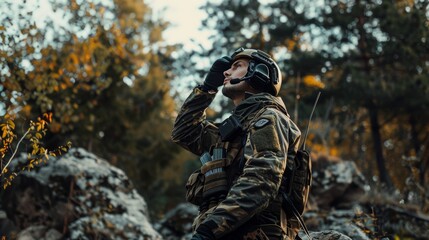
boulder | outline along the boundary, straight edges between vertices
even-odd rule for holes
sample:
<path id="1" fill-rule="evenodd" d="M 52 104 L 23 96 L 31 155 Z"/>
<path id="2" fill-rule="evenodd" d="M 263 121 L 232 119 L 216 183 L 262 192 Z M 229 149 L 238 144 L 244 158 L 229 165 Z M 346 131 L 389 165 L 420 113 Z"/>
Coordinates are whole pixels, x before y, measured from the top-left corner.
<path id="1" fill-rule="evenodd" d="M 198 207 L 189 203 L 182 203 L 173 209 L 167 212 L 162 220 L 158 223 L 154 225 L 155 229 L 162 235 L 164 240 L 183 240 L 191 238 L 192 230 L 192 224 L 194 219 L 198 213 Z"/>
<path id="2" fill-rule="evenodd" d="M 56 237 L 46 238 L 46 234 L 59 236 L 59 239 L 143 239 L 148 240 L 161 239 L 161 235 L 154 229 L 150 222 L 146 203 L 142 196 L 138 194 L 127 177 L 122 170 L 111 165 L 106 161 L 80 148 L 70 149 L 68 153 L 57 158 L 50 158 L 46 164 L 30 171 L 24 171 L 16 177 L 12 185 L 4 193 L 1 204 L 9 220 L 16 226 L 17 232 L 7 232 L 8 236 L 15 234 L 25 239 L 42 239 L 56 239 Z M 20 162 L 19 158 L 15 162 Z"/>
<path id="3" fill-rule="evenodd" d="M 366 191 L 366 184 L 364 176 L 361 173 L 354 162 L 341 160 L 335 161 L 323 160 L 319 156 L 319 159 L 315 160 L 316 164 L 313 170 L 313 179 L 310 194 L 310 208 L 325 209 L 325 210 L 333 208 L 331 207 L 350 209 L 363 198 L 365 197 Z"/>

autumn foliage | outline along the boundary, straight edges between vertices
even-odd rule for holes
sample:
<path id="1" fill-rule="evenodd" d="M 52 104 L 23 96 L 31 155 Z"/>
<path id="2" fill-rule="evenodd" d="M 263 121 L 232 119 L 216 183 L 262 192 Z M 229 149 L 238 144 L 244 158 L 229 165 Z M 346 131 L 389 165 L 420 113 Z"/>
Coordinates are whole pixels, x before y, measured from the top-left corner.
<path id="1" fill-rule="evenodd" d="M 30 171 L 38 165 L 44 162 L 45 163 L 52 157 L 56 157 L 68 151 L 72 144 L 69 142 L 64 146 L 59 146 L 55 149 L 50 150 L 44 147 L 41 142 L 47 131 L 47 126 L 52 120 L 52 113 L 45 113 L 43 116 L 38 118 L 36 122 L 31 121 L 28 128 L 15 144 L 14 143 L 18 137 L 15 133 L 15 128 L 14 117 L 8 114 L 5 115 L 3 119 L 5 122 L 0 123 L 1 132 L 0 159 L 0 165 L 1 169 L 0 178 L 4 189 L 11 185 L 14 178 L 23 171 Z M 16 155 L 21 150 L 20 145 L 23 144 L 28 145 L 26 162 L 20 162 L 18 167 L 17 164 L 12 168 L 9 167 Z"/>

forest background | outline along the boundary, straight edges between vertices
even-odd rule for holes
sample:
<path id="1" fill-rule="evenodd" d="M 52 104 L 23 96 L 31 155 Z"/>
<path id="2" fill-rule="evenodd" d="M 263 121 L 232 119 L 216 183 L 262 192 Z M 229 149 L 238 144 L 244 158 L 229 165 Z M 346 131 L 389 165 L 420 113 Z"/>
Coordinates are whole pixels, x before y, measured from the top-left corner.
<path id="1" fill-rule="evenodd" d="M 367 179 L 367 190 L 388 195 L 399 204 L 413 205 L 425 212 L 429 212 L 429 171 L 429 3 L 425 0 L 286 0 L 268 1 L 246 0 L 209 0 L 202 8 L 208 15 L 201 23 L 201 28 L 213 32 L 209 39 L 213 44 L 210 48 L 200 45 L 190 50 L 179 44 L 170 44 L 162 37 L 170 23 L 156 16 L 144 0 L 69 0 L 49 1 L 52 7 L 66 24 L 60 24 L 47 17 L 43 26 L 35 24 L 34 9 L 28 9 L 28 1 L 0 1 L 0 123 L 2 127 L 1 152 L 2 186 L 20 171 L 4 170 L 15 151 L 33 154 L 43 154 L 33 148 L 56 149 L 71 142 L 73 147 L 82 147 L 107 160 L 125 171 L 138 191 L 147 201 L 153 218 L 158 219 L 168 210 L 184 200 L 184 185 L 189 173 L 199 166 L 197 158 L 170 142 L 171 129 L 178 110 L 191 89 L 202 82 L 209 67 L 216 58 L 230 54 L 238 47 L 258 48 L 272 54 L 282 70 L 285 80 L 280 95 L 284 99 L 292 117 L 302 129 L 306 128 L 311 109 L 317 94 L 321 91 L 321 97 L 310 128 L 307 144 L 313 153 L 354 161 Z M 223 119 L 233 109 L 231 104 L 219 94 L 214 105 L 207 111 L 208 119 Z M 19 140 L 26 134 L 31 123 L 47 113 L 52 113 L 46 132 Z"/>

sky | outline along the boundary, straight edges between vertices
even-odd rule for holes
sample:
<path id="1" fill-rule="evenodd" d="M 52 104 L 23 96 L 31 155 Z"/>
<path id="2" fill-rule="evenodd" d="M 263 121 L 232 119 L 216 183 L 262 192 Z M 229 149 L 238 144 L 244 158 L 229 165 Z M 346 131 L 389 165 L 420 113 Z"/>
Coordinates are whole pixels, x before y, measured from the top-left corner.
<path id="1" fill-rule="evenodd" d="M 201 21 L 205 18 L 206 14 L 203 10 L 199 9 L 207 0 L 144 0 L 144 2 L 152 8 L 154 17 L 170 22 L 170 26 L 164 31 L 163 36 L 166 42 L 170 44 L 183 43 L 185 48 L 190 48 L 196 44 L 201 44 L 205 47 L 210 47 L 210 40 L 208 42 L 209 32 L 200 30 Z M 62 19 L 62 13 L 58 11 L 54 12 L 48 0 L 38 0 L 36 1 L 31 1 L 26 3 L 28 9 L 37 9 L 34 13 L 35 20 L 38 25 L 43 25 L 44 19 L 48 17 L 54 20 L 57 25 L 67 25 Z M 11 11 L 16 13 L 17 16 L 20 12 L 18 8 L 18 4 L 13 4 Z M 192 44 L 192 39 L 197 43 L 193 43 Z M 15 1 L 13 0 L 5 0 L 8 1 Z"/>
<path id="2" fill-rule="evenodd" d="M 200 29 L 202 20 L 206 17 L 206 13 L 203 10 L 199 9 L 207 0 L 144 0 L 151 7 L 155 17 L 159 17 L 165 21 L 170 22 L 170 26 L 163 32 L 163 37 L 168 44 L 175 44 L 179 43 L 183 44 L 184 50 L 189 51 L 193 48 L 198 48 L 199 43 L 208 50 L 212 45 L 209 39 L 210 31 L 204 31 Z M 184 82 L 196 80 L 191 77 L 187 78 L 182 76 L 182 78 L 172 82 L 173 85 L 172 92 L 178 89 L 182 89 L 176 92 L 183 93 L 176 97 L 181 99 L 178 101 L 184 101 L 187 96 L 187 92 L 192 91 L 186 87 L 187 83 L 182 86 L 183 81 Z M 218 94 L 216 101 L 223 97 Z M 201 64 L 209 64 L 204 62 Z"/>
<path id="3" fill-rule="evenodd" d="M 196 43 L 192 43 L 192 39 L 197 43 L 201 44 L 206 47 L 210 47 L 210 41 L 208 40 L 209 32 L 199 30 L 202 21 L 206 15 L 205 11 L 198 9 L 207 1 L 203 0 L 146 0 L 146 2 L 152 9 L 155 16 L 159 16 L 164 20 L 170 22 L 170 27 L 165 31 L 163 36 L 168 43 L 172 44 L 179 43 L 183 43 L 185 48 L 191 48 Z"/>

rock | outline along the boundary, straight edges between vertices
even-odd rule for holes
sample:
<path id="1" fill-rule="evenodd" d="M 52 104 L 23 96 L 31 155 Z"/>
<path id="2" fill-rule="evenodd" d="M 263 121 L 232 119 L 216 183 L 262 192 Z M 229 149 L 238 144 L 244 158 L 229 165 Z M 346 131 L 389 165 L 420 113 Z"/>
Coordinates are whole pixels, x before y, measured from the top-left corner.
<path id="1" fill-rule="evenodd" d="M 314 232 L 310 233 L 311 238 L 314 240 L 351 240 L 352 238 L 333 230 L 325 230 L 327 231 L 318 232 Z M 304 234 L 300 233 L 299 232 L 299 236 L 303 239 L 301 240 L 309 240 L 308 236 Z"/>
<path id="2" fill-rule="evenodd" d="M 310 232 L 323 232 L 327 230 L 335 231 L 351 238 L 354 240 L 370 240 L 370 238 L 366 235 L 364 231 L 356 220 L 358 217 L 357 210 L 353 209 L 347 210 L 343 210 L 331 209 L 330 211 L 326 211 L 322 212 L 318 211 L 310 211 L 305 213 L 303 217 L 308 228 Z M 302 229 L 299 234 L 303 233 Z M 355 207 L 358 208 L 358 206 Z"/>
<path id="3" fill-rule="evenodd" d="M 2 210 L 0 210 L 0 237 L 4 237 L 7 239 L 11 239 L 15 238 L 17 233 L 18 233 L 18 229 L 13 222 L 9 219 L 8 218 L 6 212 Z"/>
<path id="4" fill-rule="evenodd" d="M 68 153 L 57 158 L 52 158 L 43 166 L 28 172 L 24 172 L 16 177 L 11 187 L 7 188 L 2 201 L 2 205 L 11 221 L 15 223 L 25 236 L 30 236 L 25 232 L 40 226 L 61 232 L 65 231 L 64 237 L 68 239 L 92 239 L 96 238 L 121 239 L 143 239 L 148 240 L 161 239 L 160 234 L 154 229 L 149 221 L 146 202 L 136 191 L 123 171 L 111 165 L 106 161 L 80 148 L 78 149 L 70 149 Z"/>
<path id="5" fill-rule="evenodd" d="M 24 230 L 19 233 L 17 237 L 18 240 L 59 240 L 63 237 L 61 233 L 54 229 L 49 229 L 45 226 L 30 226 Z"/>
<path id="6" fill-rule="evenodd" d="M 158 223 L 154 225 L 155 229 L 162 235 L 164 240 L 173 240 L 190 239 L 189 233 L 190 235 L 192 232 L 192 224 L 194 220 L 198 213 L 198 209 L 196 206 L 189 203 L 181 203 L 175 208 L 166 213 L 164 218 Z"/>
<path id="7" fill-rule="evenodd" d="M 338 162 L 326 162 L 324 167 L 320 166 L 313 171 L 313 179 L 310 194 L 311 208 L 329 209 L 333 207 L 342 208 L 350 208 L 361 199 L 365 196 L 365 181 L 363 176 L 358 169 L 355 163 L 350 161 L 342 161 Z"/>

